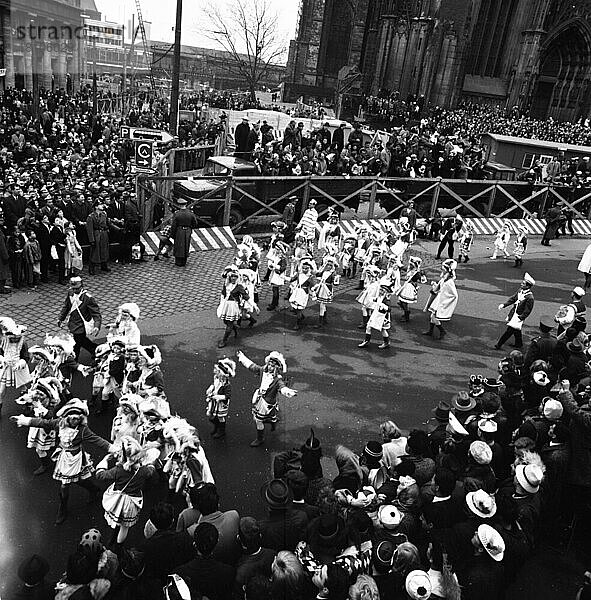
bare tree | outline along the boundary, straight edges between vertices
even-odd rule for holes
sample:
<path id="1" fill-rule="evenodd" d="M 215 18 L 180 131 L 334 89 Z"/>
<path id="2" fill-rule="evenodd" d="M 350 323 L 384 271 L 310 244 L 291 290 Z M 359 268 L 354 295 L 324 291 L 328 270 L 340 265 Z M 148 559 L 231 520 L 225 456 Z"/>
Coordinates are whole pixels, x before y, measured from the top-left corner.
<path id="1" fill-rule="evenodd" d="M 228 70 L 237 77 L 242 78 L 250 93 L 252 101 L 256 100 L 256 89 L 267 73 L 271 64 L 276 64 L 285 54 L 285 40 L 279 37 L 277 13 L 273 11 L 268 0 L 228 0 L 225 4 L 219 0 L 213 0 L 204 9 L 207 25 L 204 34 L 223 48 L 229 55 Z"/>

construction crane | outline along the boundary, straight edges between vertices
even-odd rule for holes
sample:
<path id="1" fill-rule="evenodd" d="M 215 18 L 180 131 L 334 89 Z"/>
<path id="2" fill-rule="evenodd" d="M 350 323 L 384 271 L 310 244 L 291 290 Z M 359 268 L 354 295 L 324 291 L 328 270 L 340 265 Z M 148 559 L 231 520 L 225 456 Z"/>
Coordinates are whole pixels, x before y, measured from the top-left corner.
<path id="1" fill-rule="evenodd" d="M 149 57 L 150 55 L 148 43 L 146 35 L 140 0 L 135 0 L 137 14 L 139 23 L 138 28 L 141 34 L 144 53 L 144 60 L 149 70 L 148 74 L 153 95 L 156 97 L 157 90 Z M 134 40 L 137 33 L 137 29 L 134 33 Z"/>

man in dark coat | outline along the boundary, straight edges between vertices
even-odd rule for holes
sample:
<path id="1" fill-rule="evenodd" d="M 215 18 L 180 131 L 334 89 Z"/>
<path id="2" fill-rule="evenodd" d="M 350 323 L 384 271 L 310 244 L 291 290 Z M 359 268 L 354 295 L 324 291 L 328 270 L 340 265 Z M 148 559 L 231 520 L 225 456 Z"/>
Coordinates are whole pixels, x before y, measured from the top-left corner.
<path id="1" fill-rule="evenodd" d="M 79 194 L 69 207 L 68 214 L 64 214 L 76 227 L 76 232 L 78 240 L 81 245 L 85 245 L 88 241 L 86 223 L 88 217 L 92 211 L 91 206 L 87 201 L 84 194 Z"/>
<path id="2" fill-rule="evenodd" d="M 10 289 L 5 285 L 11 274 L 9 260 L 9 256 L 6 237 L 4 231 L 4 215 L 0 211 L 0 294 L 10 294 Z"/>
<path id="3" fill-rule="evenodd" d="M 248 117 L 243 117 L 242 122 L 236 126 L 235 131 L 235 154 L 243 158 L 247 151 L 248 139 L 250 132 L 250 127 Z"/>
<path id="4" fill-rule="evenodd" d="M 515 342 L 514 347 L 520 349 L 523 347 L 522 330 L 523 323 L 532 311 L 534 304 L 534 297 L 531 288 L 535 284 L 535 280 L 527 273 L 525 273 L 518 292 L 512 296 L 505 302 L 499 305 L 499 311 L 511 305 L 512 307 L 507 319 L 507 326 L 506 330 L 499 339 L 494 348 L 499 350 L 506 341 L 512 336 L 514 336 Z"/>
<path id="5" fill-rule="evenodd" d="M 80 277 L 72 277 L 70 280 L 70 287 L 59 316 L 58 321 L 58 326 L 61 327 L 63 323 L 67 323 L 68 329 L 75 339 L 74 353 L 77 361 L 79 356 L 81 347 L 84 347 L 94 358 L 94 353 L 97 345 L 88 338 L 84 322 L 90 322 L 92 319 L 94 327 L 92 333 L 96 336 L 101 327 L 102 322 L 102 318 L 99 306 L 95 299 L 83 288 L 83 284 Z"/>
<path id="6" fill-rule="evenodd" d="M 145 249 L 141 239 L 141 221 L 139 209 L 135 196 L 126 191 L 124 194 L 125 201 L 124 210 L 124 227 L 122 245 L 122 262 L 131 262 L 132 258 L 132 247 L 136 244 L 140 244 L 142 258 Z"/>
<path id="7" fill-rule="evenodd" d="M 172 217 L 170 237 L 174 240 L 173 253 L 175 257 L 175 264 L 178 266 L 185 266 L 189 255 L 192 230 L 198 227 L 196 216 L 191 210 L 185 208 L 187 201 L 182 198 L 176 201 L 180 208 Z"/>
<path id="8" fill-rule="evenodd" d="M 561 219 L 562 215 L 561 206 L 554 206 L 548 210 L 545 216 L 546 220 L 546 227 L 541 241 L 541 245 L 550 246 L 550 240 L 555 238 L 562 221 Z"/>
<path id="9" fill-rule="evenodd" d="M 55 219 L 50 231 L 51 244 L 54 246 L 57 254 L 57 261 L 58 281 L 61 285 L 66 283 L 65 268 L 65 259 L 66 237 L 63 220 L 62 218 Z"/>
<path id="10" fill-rule="evenodd" d="M 101 270 L 107 272 L 111 270 L 108 266 L 109 254 L 109 227 L 110 223 L 102 203 L 97 202 L 94 210 L 88 217 L 86 223 L 86 229 L 90 245 L 89 268 L 89 274 L 94 276 L 96 268 L 100 265 Z"/>
<path id="11" fill-rule="evenodd" d="M 346 127 L 346 123 L 341 123 L 338 129 L 335 130 L 332 137 L 332 143 L 336 148 L 338 153 L 340 154 L 344 147 L 344 132 Z"/>
<path id="12" fill-rule="evenodd" d="M 27 205 L 27 198 L 22 194 L 22 190 L 20 188 L 16 188 L 12 193 L 5 192 L 4 197 L 4 209 L 6 225 L 10 228 L 17 224 L 18 220 L 24 216 Z"/>
<path id="13" fill-rule="evenodd" d="M 557 340 L 553 332 L 555 324 L 552 316 L 541 315 L 539 325 L 540 335 L 533 338 L 524 355 L 524 367 L 527 371 L 535 360 L 543 360 L 550 364 L 555 352 L 557 344 Z"/>
<path id="14" fill-rule="evenodd" d="M 47 282 L 48 280 L 49 267 L 51 262 L 51 248 L 52 244 L 51 237 L 51 229 L 50 220 L 48 215 L 44 215 L 36 228 L 37 239 L 38 239 L 41 252 L 41 262 L 40 266 L 41 274 L 41 282 Z"/>
<path id="15" fill-rule="evenodd" d="M 359 151 L 363 146 L 363 134 L 361 128 L 361 123 L 355 121 L 353 130 L 350 134 L 348 140 L 348 144 L 350 145 L 351 149 L 355 149 Z"/>

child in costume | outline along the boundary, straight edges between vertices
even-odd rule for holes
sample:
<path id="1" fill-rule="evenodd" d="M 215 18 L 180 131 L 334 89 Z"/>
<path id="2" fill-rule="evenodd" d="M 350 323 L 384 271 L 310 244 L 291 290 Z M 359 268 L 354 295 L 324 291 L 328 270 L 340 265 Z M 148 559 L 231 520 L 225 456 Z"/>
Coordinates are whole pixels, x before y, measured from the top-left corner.
<path id="1" fill-rule="evenodd" d="M 518 267 L 523 265 L 523 257 L 525 253 L 527 248 L 528 238 L 528 231 L 526 226 L 520 226 L 518 229 L 517 239 L 514 242 L 514 252 L 515 262 L 514 267 Z"/>
<path id="2" fill-rule="evenodd" d="M 353 273 L 355 261 L 354 260 L 354 256 L 357 239 L 355 235 L 345 236 L 342 250 L 339 253 L 337 257 L 339 262 L 339 266 L 343 277 L 350 279 L 354 276 Z"/>
<path id="3" fill-rule="evenodd" d="M 473 243 L 474 235 L 474 230 L 473 226 L 471 222 L 466 220 L 460 232 L 459 237 L 459 249 L 458 262 L 461 263 L 463 258 L 466 264 L 469 260 L 469 254 Z"/>
<path id="4" fill-rule="evenodd" d="M 449 321 L 452 317 L 458 302 L 458 293 L 455 284 L 457 261 L 450 259 L 446 259 L 442 264 L 442 269 L 439 281 L 434 284 L 433 291 L 435 295 L 429 307 L 430 315 L 430 323 L 429 330 L 423 333 L 425 335 L 433 337 L 434 328 L 437 327 L 440 333 L 440 340 L 447 334 L 441 322 Z"/>
<path id="5" fill-rule="evenodd" d="M 383 340 L 378 349 L 386 349 L 390 347 L 389 332 L 391 325 L 391 312 L 390 301 L 392 290 L 390 281 L 386 279 L 382 279 L 379 283 L 379 290 L 377 296 L 375 296 L 370 307 L 370 315 L 365 328 L 365 340 L 358 345 L 359 348 L 365 348 L 369 346 L 372 335 L 372 328 L 381 332 Z"/>
<path id="6" fill-rule="evenodd" d="M 52 358 L 52 371 L 51 376 L 57 377 L 64 387 L 67 395 L 69 393 L 68 389 L 74 372 L 79 372 L 85 377 L 89 375 L 92 371 L 91 367 L 78 363 L 75 357 L 75 342 L 73 336 L 69 333 L 61 332 L 55 336 L 47 335 L 44 340 L 44 347 Z M 35 373 L 38 366 L 43 369 L 48 369 L 50 365 L 42 361 L 35 367 Z"/>
<path id="7" fill-rule="evenodd" d="M 296 331 L 302 329 L 305 318 L 303 312 L 308 304 L 311 290 L 316 284 L 316 279 L 315 275 L 316 269 L 316 265 L 312 258 L 305 258 L 300 261 L 299 272 L 292 277 L 291 281 L 289 302 L 296 314 L 296 323 L 294 327 Z"/>
<path id="8" fill-rule="evenodd" d="M 23 334 L 27 328 L 22 325 L 17 325 L 13 319 L 9 317 L 0 317 L 0 328 L 2 335 L 0 342 L 0 417 L 4 398 L 7 388 L 13 388 L 18 389 L 29 384 L 31 380 L 31 376 L 27 362 L 29 357 L 27 345 Z"/>
<path id="9" fill-rule="evenodd" d="M 163 464 L 161 460 L 166 456 L 165 437 L 163 431 L 166 421 L 170 419 L 170 408 L 167 402 L 163 401 L 158 397 L 153 396 L 144 400 L 139 404 L 140 418 L 140 423 L 138 427 L 139 440 L 140 444 L 145 451 L 144 464 L 154 464 L 157 468 L 161 468 Z"/>
<path id="10" fill-rule="evenodd" d="M 335 208 L 332 207 L 328 209 L 327 219 L 320 232 L 318 244 L 318 250 L 323 250 L 331 254 L 335 255 L 340 251 L 342 236 L 343 234 L 341 226 L 339 224 L 339 214 Z"/>
<path id="11" fill-rule="evenodd" d="M 242 365 L 251 371 L 260 375 L 261 379 L 259 386 L 252 395 L 252 412 L 257 432 L 257 438 L 250 443 L 251 448 L 263 445 L 265 439 L 264 430 L 265 423 L 270 423 L 273 431 L 277 422 L 279 409 L 277 397 L 279 392 L 288 398 L 292 398 L 297 394 L 296 390 L 288 387 L 283 380 L 283 376 L 287 371 L 286 361 L 281 353 L 274 351 L 266 356 L 264 366 L 258 365 L 245 356 L 243 352 L 237 351 L 237 358 Z"/>
<path id="12" fill-rule="evenodd" d="M 224 282 L 222 289 L 220 300 L 217 310 L 217 315 L 223 322 L 225 326 L 225 331 L 222 339 L 218 344 L 219 349 L 225 347 L 232 332 L 236 338 L 238 334 L 237 325 L 242 318 L 244 304 L 249 298 L 248 292 L 245 288 L 239 281 L 239 269 L 234 265 L 228 265 L 223 274 Z"/>
<path id="13" fill-rule="evenodd" d="M 228 358 L 222 358 L 215 363 L 213 371 L 214 375 L 213 382 L 208 388 L 206 392 L 206 415 L 214 427 L 212 434 L 213 439 L 219 439 L 225 437 L 226 431 L 226 424 L 231 396 L 231 385 L 230 380 L 236 375 L 236 363 L 232 360 Z"/>
<path id="14" fill-rule="evenodd" d="M 247 319 L 249 323 L 248 327 L 252 327 L 258 322 L 254 315 L 259 314 L 260 310 L 255 300 L 255 296 L 257 296 L 256 288 L 256 284 L 259 274 L 250 268 L 239 268 L 239 282 L 246 291 L 247 295 L 241 306 L 241 315 L 237 325 L 241 325 L 242 319 Z"/>
<path id="15" fill-rule="evenodd" d="M 283 221 L 276 221 L 271 223 L 273 233 L 272 233 L 269 246 L 266 257 L 267 265 L 267 270 L 263 279 L 264 282 L 269 281 L 271 275 L 274 269 L 275 262 L 279 256 L 277 249 L 278 243 L 284 243 L 284 232 L 287 226 Z"/>
<path id="16" fill-rule="evenodd" d="M 312 327 L 316 329 L 321 328 L 327 324 L 326 316 L 327 304 L 331 303 L 333 298 L 333 286 L 339 283 L 339 276 L 337 272 L 338 263 L 337 259 L 329 255 L 324 257 L 322 269 L 317 274 L 317 283 L 311 289 L 312 295 L 317 299 L 319 307 L 319 322 Z"/>
<path id="17" fill-rule="evenodd" d="M 511 231 L 509 223 L 505 223 L 501 229 L 496 233 L 496 237 L 494 243 L 494 250 L 491 259 L 496 259 L 498 254 L 501 252 L 504 254 L 504 258 L 508 258 L 510 256 L 507 247 L 510 239 Z"/>
<path id="18" fill-rule="evenodd" d="M 396 294 L 398 298 L 398 303 L 403 311 L 403 316 L 402 320 L 409 323 L 410 317 L 410 312 L 409 305 L 418 302 L 418 287 L 419 283 L 426 283 L 427 279 L 425 275 L 421 270 L 422 259 L 418 257 L 410 257 L 404 284 L 398 290 Z"/>
<path id="19" fill-rule="evenodd" d="M 117 338 L 123 341 L 126 346 L 140 346 L 141 336 L 137 321 L 140 315 L 140 308 L 135 302 L 121 304 L 118 309 L 118 314 L 115 323 L 109 325 L 109 331 L 107 335 L 107 341 Z"/>
<path id="20" fill-rule="evenodd" d="M 118 442 L 123 436 L 128 436 L 133 438 L 139 440 L 140 436 L 139 428 L 140 424 L 140 411 L 139 407 L 143 400 L 141 396 L 129 393 L 121 396 L 119 400 L 117 411 L 112 423 L 111 432 L 111 439 L 114 444 Z"/>
<path id="21" fill-rule="evenodd" d="M 110 527 L 117 531 L 117 543 L 122 544 L 127 537 L 130 528 L 136 524 L 139 519 L 139 514 L 143 505 L 143 490 L 155 471 L 154 466 L 141 464 L 144 454 L 142 448 L 136 439 L 128 436 L 123 436 L 118 443 L 119 448 L 113 457 L 108 455 L 97 465 L 96 480 L 110 482 L 111 484 L 103 494 L 102 504 L 104 511 L 105 520 Z"/>
<path id="22" fill-rule="evenodd" d="M 65 231 L 66 243 L 64 255 L 65 269 L 65 277 L 78 276 L 83 269 L 83 258 L 82 249 L 77 239 L 75 226 L 72 222 L 65 226 Z"/>
<path id="23" fill-rule="evenodd" d="M 279 302 L 280 288 L 285 282 L 285 272 L 287 268 L 287 254 L 289 251 L 289 246 L 283 242 L 278 241 L 275 245 L 274 257 L 270 267 L 271 273 L 269 279 L 268 279 L 272 289 L 272 300 L 267 309 L 268 311 L 272 311 L 276 309 Z"/>
<path id="24" fill-rule="evenodd" d="M 358 327 L 358 329 L 365 329 L 370 316 L 371 307 L 373 306 L 373 302 L 379 291 L 379 281 L 381 270 L 376 266 L 371 266 L 364 270 L 365 289 L 356 297 L 356 301 L 362 305 L 362 322 Z"/>
<path id="25" fill-rule="evenodd" d="M 54 479 L 60 483 L 60 504 L 55 523 L 59 525 L 67 518 L 70 487 L 74 482 L 87 490 L 92 501 L 99 495 L 100 489 L 91 480 L 93 473 L 93 463 L 85 448 L 86 443 L 92 443 L 105 452 L 112 452 L 116 449 L 106 440 L 94 433 L 87 425 L 88 409 L 86 402 L 74 397 L 60 409 L 56 412 L 56 418 L 51 419 L 33 418 L 20 415 L 12 418 L 18 427 L 40 427 L 44 429 L 56 431 L 59 446 L 52 458 L 56 463 L 53 475 Z"/>
<path id="26" fill-rule="evenodd" d="M 393 253 L 388 254 L 388 260 L 385 273 L 384 278 L 389 280 L 394 291 L 395 290 L 399 290 L 401 283 L 401 274 L 400 270 L 403 265 L 401 256 Z"/>
<path id="27" fill-rule="evenodd" d="M 369 236 L 369 231 L 364 226 L 356 230 L 358 236 L 356 240 L 356 244 L 354 252 L 354 257 L 352 277 L 355 277 L 358 269 L 362 271 L 367 255 L 368 249 L 371 243 Z M 362 290 L 364 286 L 363 278 L 361 278 L 357 289 Z"/>
<path id="28" fill-rule="evenodd" d="M 149 396 L 162 394 L 164 390 L 164 380 L 162 372 L 159 367 L 162 360 L 160 350 L 154 344 L 149 346 L 141 346 L 136 348 L 130 347 L 126 350 L 126 359 L 125 374 L 121 388 L 122 393 L 135 393 L 145 398 Z"/>

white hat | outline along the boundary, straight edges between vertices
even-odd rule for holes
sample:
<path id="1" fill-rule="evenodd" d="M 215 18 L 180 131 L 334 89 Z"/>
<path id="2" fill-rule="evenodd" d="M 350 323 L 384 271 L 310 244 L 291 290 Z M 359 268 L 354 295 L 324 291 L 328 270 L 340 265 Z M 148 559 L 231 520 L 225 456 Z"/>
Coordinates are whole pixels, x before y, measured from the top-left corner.
<path id="1" fill-rule="evenodd" d="M 563 411 L 563 407 L 561 403 L 557 400 L 551 398 L 546 400 L 543 406 L 543 413 L 544 417 L 550 420 L 558 420 L 562 417 Z"/>
<path id="2" fill-rule="evenodd" d="M 489 465 L 492 460 L 492 451 L 489 445 L 485 442 L 478 440 L 472 442 L 469 448 L 469 452 L 475 462 L 481 465 Z"/>
<path id="3" fill-rule="evenodd" d="M 466 503 L 469 509 L 476 515 L 482 518 L 492 518 L 496 513 L 497 508 L 494 497 L 483 490 L 477 490 L 473 492 L 469 492 L 466 496 Z"/>
<path id="4" fill-rule="evenodd" d="M 136 303 L 132 302 L 130 303 L 125 303 L 119 306 L 119 311 L 128 313 L 134 320 L 138 320 L 140 313 L 140 308 Z"/>
<path id="5" fill-rule="evenodd" d="M 0 317 L 0 327 L 6 330 L 8 334 L 18 336 L 22 334 L 27 328 L 26 326 L 22 325 L 17 325 L 13 319 L 9 317 Z"/>
<path id="6" fill-rule="evenodd" d="M 236 375 L 236 363 L 232 359 L 226 358 L 222 358 L 217 361 L 216 366 L 224 373 L 229 377 L 232 378 Z"/>
<path id="7" fill-rule="evenodd" d="M 458 435 L 467 436 L 470 434 L 466 429 L 452 412 L 450 411 L 448 419 L 448 425 L 447 429 L 450 433 Z"/>
<path id="8" fill-rule="evenodd" d="M 73 398 L 65 404 L 61 409 L 57 411 L 56 416 L 59 418 L 68 416 L 74 414 L 88 416 L 89 412 L 88 406 L 86 402 L 77 398 Z"/>
<path id="9" fill-rule="evenodd" d="M 526 465 L 518 465 L 515 469 L 515 476 L 520 486 L 527 492 L 531 494 L 534 494 L 538 492 L 544 476 L 543 472 L 539 466 L 532 464 L 528 464 Z"/>
<path id="10" fill-rule="evenodd" d="M 265 359 L 265 363 L 272 361 L 277 363 L 281 366 L 283 374 L 287 372 L 287 367 L 286 362 L 284 357 L 281 353 L 276 351 L 272 351 L 269 355 L 267 355 Z"/>
<path id="11" fill-rule="evenodd" d="M 378 511 L 378 517 L 380 522 L 385 529 L 393 529 L 397 527 L 400 523 L 403 517 L 402 513 L 393 505 L 382 505 Z"/>
<path id="12" fill-rule="evenodd" d="M 535 285 L 535 281 L 532 276 L 528 273 L 526 272 L 523 278 L 523 280 L 531 286 Z"/>
<path id="13" fill-rule="evenodd" d="M 498 429 L 498 425 L 493 419 L 483 418 L 478 421 L 478 427 L 482 432 L 487 433 L 496 433 Z"/>
<path id="14" fill-rule="evenodd" d="M 419 570 L 413 570 L 406 576 L 405 587 L 407 593 L 412 600 L 426 600 L 431 596 L 432 590 L 432 585 L 428 575 L 425 571 Z"/>
<path id="15" fill-rule="evenodd" d="M 550 382 L 550 381 L 547 375 L 544 371 L 538 371 L 533 374 L 533 379 L 536 384 L 540 386 L 547 386 Z"/>
<path id="16" fill-rule="evenodd" d="M 572 293 L 578 296 L 578 297 L 582 297 L 585 295 L 585 291 L 582 287 L 578 286 L 572 290 Z"/>
<path id="17" fill-rule="evenodd" d="M 478 527 L 477 533 L 478 538 L 484 549 L 492 559 L 498 562 L 503 560 L 505 548 L 505 543 L 502 537 L 496 529 L 487 524 L 483 524 Z"/>

